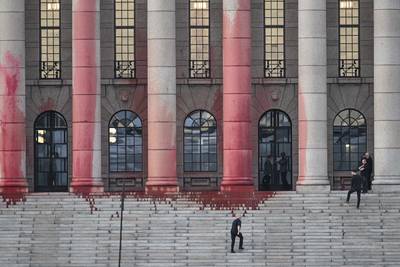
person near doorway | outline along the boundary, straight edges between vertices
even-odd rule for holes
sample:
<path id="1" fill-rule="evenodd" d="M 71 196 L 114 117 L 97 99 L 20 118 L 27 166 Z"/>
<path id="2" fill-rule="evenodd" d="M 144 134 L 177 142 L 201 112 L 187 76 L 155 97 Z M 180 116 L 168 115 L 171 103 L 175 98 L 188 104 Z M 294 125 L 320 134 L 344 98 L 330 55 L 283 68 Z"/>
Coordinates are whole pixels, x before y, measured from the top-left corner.
<path id="1" fill-rule="evenodd" d="M 362 184 L 362 178 L 359 173 L 360 172 L 352 171 L 351 174 L 352 174 L 351 187 L 347 195 L 346 203 L 349 203 L 350 197 L 353 192 L 357 192 L 357 209 L 359 209 L 360 203 L 361 194 Z"/>
<path id="2" fill-rule="evenodd" d="M 368 182 L 366 176 L 367 161 L 364 157 L 361 162 L 361 166 L 359 166 L 358 170 L 360 171 L 360 175 L 362 178 L 362 193 L 367 193 L 368 189 Z"/>
<path id="3" fill-rule="evenodd" d="M 266 185 L 270 184 L 271 179 L 273 171 L 273 169 L 272 156 L 268 154 L 267 159 L 264 164 L 264 171 L 263 184 Z"/>
<path id="4" fill-rule="evenodd" d="M 373 169 L 373 162 L 372 158 L 369 153 L 370 152 L 366 152 L 364 155 L 364 157 L 366 160 L 365 174 L 366 182 L 366 190 L 371 190 L 371 186 L 372 180 L 371 178 Z"/>
<path id="5" fill-rule="evenodd" d="M 279 165 L 280 169 L 279 167 L 280 176 L 282 184 L 286 187 L 290 186 L 289 185 L 287 181 L 288 162 L 288 159 L 284 151 L 283 153 L 282 151 L 281 155 L 281 159 L 278 161 Z"/>
<path id="6" fill-rule="evenodd" d="M 232 224 L 231 231 L 231 253 L 235 253 L 234 249 L 235 241 L 236 237 L 239 237 L 240 241 L 239 242 L 239 250 L 245 249 L 243 247 L 243 236 L 241 232 L 241 216 L 238 212 L 237 214 L 233 214 L 233 215 L 235 218 L 235 219 Z"/>

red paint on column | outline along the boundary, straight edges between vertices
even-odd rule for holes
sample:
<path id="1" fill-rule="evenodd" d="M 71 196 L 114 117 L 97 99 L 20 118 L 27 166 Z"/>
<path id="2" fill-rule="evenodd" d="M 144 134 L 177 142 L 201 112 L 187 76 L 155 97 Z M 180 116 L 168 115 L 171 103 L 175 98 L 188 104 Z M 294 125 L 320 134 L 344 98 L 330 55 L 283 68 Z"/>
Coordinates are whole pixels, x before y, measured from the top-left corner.
<path id="1" fill-rule="evenodd" d="M 21 62 L 16 56 L 6 51 L 0 64 L 0 154 L 0 194 L 7 197 L 27 192 L 27 184 L 25 176 L 26 139 L 25 130 L 25 115 L 23 107 L 25 104 L 24 94 L 18 91 L 21 80 Z"/>
<path id="2" fill-rule="evenodd" d="M 253 190 L 252 163 L 251 124 L 251 2 L 247 0 L 224 0 L 223 27 L 223 119 L 223 166 L 224 170 L 223 179 L 221 186 L 221 190 Z"/>
<path id="3" fill-rule="evenodd" d="M 298 125 L 299 132 L 298 136 L 299 140 L 299 173 L 297 183 L 300 184 L 304 181 L 304 177 L 308 174 L 306 172 L 307 160 L 307 156 L 306 151 L 307 143 L 308 136 L 307 138 L 308 131 L 307 126 L 308 128 L 307 122 L 306 109 L 304 100 L 304 96 L 301 92 L 301 89 L 299 85 L 298 92 L 298 100 L 299 106 L 298 110 L 299 114 L 299 127 Z"/>
<path id="4" fill-rule="evenodd" d="M 84 193 L 103 192 L 103 187 L 99 177 L 96 177 L 94 170 L 101 167 L 101 162 L 94 162 L 101 157 L 96 157 L 94 153 L 99 153 L 100 143 L 95 143 L 96 141 L 100 142 L 100 127 L 97 127 L 100 119 L 100 94 L 99 47 L 98 32 L 99 30 L 97 17 L 98 15 L 97 0 L 75 0 L 73 3 L 73 90 L 72 94 L 73 100 L 73 111 L 72 120 L 73 140 L 72 149 L 73 157 L 72 162 L 73 166 L 73 170 L 71 186 L 71 191 L 79 193 Z"/>
<path id="5" fill-rule="evenodd" d="M 147 192 L 168 191 L 174 192 L 178 190 L 177 184 L 176 161 L 176 130 L 175 113 L 175 103 L 168 103 L 168 99 L 163 99 L 163 95 L 161 94 L 152 94 L 148 95 L 148 177 L 146 185 Z M 158 84 L 161 82 L 155 81 L 149 81 L 149 84 Z M 153 90 L 147 90 L 156 93 L 158 88 L 153 88 Z"/>

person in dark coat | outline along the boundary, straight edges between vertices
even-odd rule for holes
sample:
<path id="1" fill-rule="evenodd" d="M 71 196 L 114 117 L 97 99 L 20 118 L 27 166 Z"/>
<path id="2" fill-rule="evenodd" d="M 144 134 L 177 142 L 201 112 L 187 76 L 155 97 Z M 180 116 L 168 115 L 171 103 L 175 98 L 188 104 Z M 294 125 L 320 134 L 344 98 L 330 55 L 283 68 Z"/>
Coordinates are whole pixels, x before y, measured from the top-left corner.
<path id="1" fill-rule="evenodd" d="M 288 158 L 287 158 L 285 153 L 283 151 L 281 154 L 281 158 L 278 162 L 280 167 L 280 174 L 281 180 L 283 185 L 287 187 L 289 185 L 287 181 L 288 162 Z"/>
<path id="2" fill-rule="evenodd" d="M 243 246 L 243 236 L 241 232 L 241 215 L 235 215 L 235 214 L 232 216 L 236 217 L 232 224 L 231 231 L 231 253 L 235 253 L 234 249 L 235 241 L 236 237 L 239 237 L 240 241 L 239 242 L 239 248 L 240 250 L 244 249 Z"/>
<path id="3" fill-rule="evenodd" d="M 263 184 L 266 185 L 270 184 L 270 182 L 272 175 L 273 171 L 272 156 L 268 154 L 267 159 L 264 164 L 264 171 Z"/>
<path id="4" fill-rule="evenodd" d="M 362 193 L 367 193 L 368 189 L 368 182 L 366 176 L 367 162 L 366 158 L 362 158 L 361 165 L 362 166 L 359 166 L 360 175 L 362 178 Z"/>
<path id="5" fill-rule="evenodd" d="M 373 162 L 372 158 L 367 151 L 364 155 L 364 157 L 366 160 L 365 176 L 366 180 L 366 190 L 371 190 L 371 185 L 372 179 L 371 179 L 373 168 Z"/>
<path id="6" fill-rule="evenodd" d="M 353 171 L 351 174 L 352 174 L 351 187 L 347 195 L 346 203 L 349 203 L 350 197 L 353 192 L 357 192 L 357 209 L 359 209 L 361 195 L 362 183 L 362 178 L 358 172 Z"/>

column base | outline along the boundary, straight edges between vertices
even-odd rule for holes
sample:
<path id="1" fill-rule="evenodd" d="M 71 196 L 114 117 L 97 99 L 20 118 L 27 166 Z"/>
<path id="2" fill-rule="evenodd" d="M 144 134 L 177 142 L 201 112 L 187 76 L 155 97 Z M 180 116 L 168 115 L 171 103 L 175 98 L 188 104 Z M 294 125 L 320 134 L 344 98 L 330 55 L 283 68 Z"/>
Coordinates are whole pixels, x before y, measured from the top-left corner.
<path id="1" fill-rule="evenodd" d="M 104 192 L 104 188 L 102 182 L 95 181 L 91 178 L 86 178 L 80 179 L 81 178 L 71 181 L 70 190 L 71 193 L 80 194 L 85 194 L 102 193 Z"/>
<path id="2" fill-rule="evenodd" d="M 330 191 L 330 185 L 324 185 L 306 184 L 298 184 L 296 187 L 296 192 L 301 193 L 306 193 L 304 194 L 311 193 L 329 193 Z"/>
<path id="3" fill-rule="evenodd" d="M 372 185 L 372 192 L 375 193 L 400 193 L 400 184 L 374 184 L 376 185 Z"/>
<path id="4" fill-rule="evenodd" d="M 28 188 L 27 181 L 23 178 L 18 178 L 6 179 L 2 178 L 4 179 L 0 179 L 0 195 L 6 195 L 21 194 L 28 193 Z"/>

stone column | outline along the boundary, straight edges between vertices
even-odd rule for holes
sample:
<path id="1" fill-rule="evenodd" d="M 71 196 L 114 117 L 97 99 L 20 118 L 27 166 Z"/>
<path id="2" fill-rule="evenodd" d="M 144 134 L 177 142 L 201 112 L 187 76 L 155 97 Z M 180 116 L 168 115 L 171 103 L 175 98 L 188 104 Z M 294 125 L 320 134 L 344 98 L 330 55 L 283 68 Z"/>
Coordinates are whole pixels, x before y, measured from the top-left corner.
<path id="1" fill-rule="evenodd" d="M 27 192 L 26 171 L 26 141 L 25 118 L 25 16 L 24 12 L 25 6 L 24 0 L 2 0 L 0 6 L 0 194 L 13 194 Z"/>
<path id="2" fill-rule="evenodd" d="M 223 0 L 223 180 L 221 186 L 221 190 L 227 191 L 232 190 L 253 190 L 252 163 L 251 124 L 251 1 L 245 0 Z"/>
<path id="3" fill-rule="evenodd" d="M 328 161 L 327 160 L 327 84 L 326 17 L 326 0 L 299 0 L 298 7 L 299 62 L 298 87 L 299 159 L 299 175 L 297 183 L 297 190 L 300 192 L 314 192 L 329 191 L 330 187 L 327 172 Z"/>
<path id="4" fill-rule="evenodd" d="M 400 192 L 400 89 L 400 0 L 375 0 L 374 3 L 374 140 L 375 174 L 373 184 L 373 191 L 382 192 L 395 191 Z"/>
<path id="5" fill-rule="evenodd" d="M 147 2 L 148 14 L 148 90 L 148 179 L 146 185 L 146 189 L 152 191 L 177 191 L 176 152 L 176 49 L 175 0 L 150 0 Z"/>
<path id="6" fill-rule="evenodd" d="M 73 138 L 72 136 L 73 175 L 71 185 L 71 192 L 86 193 L 99 192 L 103 191 L 101 172 L 101 87 L 100 64 L 100 0 L 73 0 L 72 5 L 73 27 L 72 34 L 72 46 L 73 56 L 72 60 L 73 70 L 73 79 L 72 102 L 73 107 L 72 122 Z"/>

